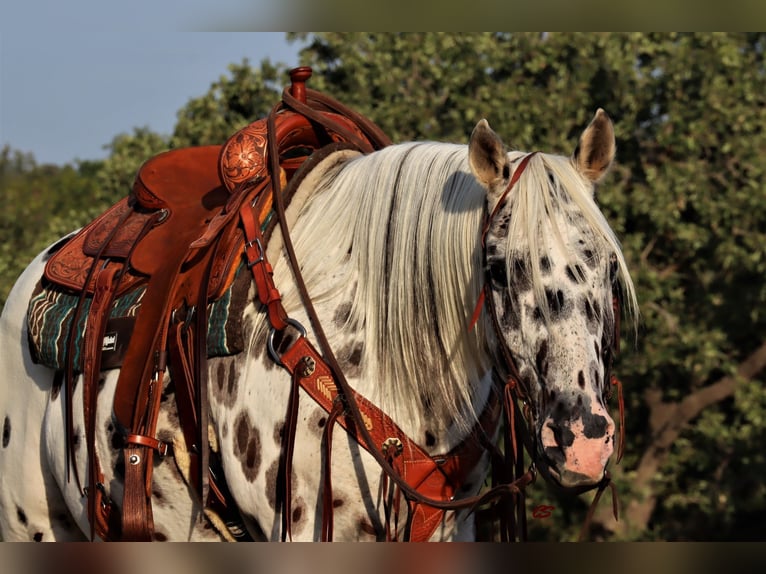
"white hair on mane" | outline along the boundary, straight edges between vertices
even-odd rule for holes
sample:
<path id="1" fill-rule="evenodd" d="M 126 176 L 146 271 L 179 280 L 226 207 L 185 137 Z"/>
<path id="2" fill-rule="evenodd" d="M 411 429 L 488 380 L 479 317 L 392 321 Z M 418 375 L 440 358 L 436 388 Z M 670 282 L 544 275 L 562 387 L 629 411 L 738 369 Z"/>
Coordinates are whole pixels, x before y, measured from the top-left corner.
<path id="1" fill-rule="evenodd" d="M 324 173 L 293 229 L 293 239 L 306 283 L 317 307 L 357 283 L 347 321 L 342 330 L 364 342 L 361 379 L 375 381 L 376 395 L 367 396 L 390 414 L 405 413 L 424 402 L 437 414 L 449 414 L 457 428 L 468 429 L 475 421 L 476 388 L 492 364 L 491 340 L 495 339 L 488 321 L 480 321 L 470 333 L 467 326 L 484 281 L 480 236 L 487 194 L 470 172 L 467 145 L 423 142 L 389 146 L 373 154 L 357 157 Z M 511 230 L 532 238 L 529 245 L 535 250 L 539 229 L 544 225 L 548 195 L 539 193 L 541 177 L 549 186 L 544 167 L 553 171 L 575 200 L 591 227 L 617 254 L 630 302 L 635 303 L 635 295 L 615 237 L 592 199 L 591 192 L 565 158 L 538 154 L 518 183 L 515 202 L 520 208 L 512 219 Z M 287 288 L 281 293 L 288 313 L 301 305 L 298 294 Z M 333 282 L 321 281 L 329 273 L 336 275 Z"/>

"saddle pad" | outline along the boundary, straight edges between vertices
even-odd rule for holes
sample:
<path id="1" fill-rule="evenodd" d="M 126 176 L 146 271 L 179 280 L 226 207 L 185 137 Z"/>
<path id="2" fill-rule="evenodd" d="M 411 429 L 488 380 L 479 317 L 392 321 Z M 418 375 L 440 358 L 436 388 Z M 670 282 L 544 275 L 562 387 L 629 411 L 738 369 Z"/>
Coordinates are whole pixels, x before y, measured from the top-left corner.
<path id="1" fill-rule="evenodd" d="M 53 285 L 43 279 L 38 284 L 29 302 L 27 318 L 30 349 L 34 362 L 55 369 L 65 370 L 66 366 L 66 355 L 65 351 L 74 313 L 79 297 Z M 242 330 L 242 314 L 247 303 L 250 280 L 248 273 L 241 272 L 244 266 L 240 266 L 232 284 L 219 299 L 208 306 L 208 332 L 207 337 L 208 357 L 226 356 L 242 352 L 244 345 Z M 110 369 L 119 367 L 130 338 L 134 321 L 147 287 L 141 286 L 115 299 L 107 325 L 102 351 L 102 369 Z M 81 372 L 83 333 L 92 298 L 87 297 L 75 327 L 74 342 L 74 366 L 76 372 Z"/>

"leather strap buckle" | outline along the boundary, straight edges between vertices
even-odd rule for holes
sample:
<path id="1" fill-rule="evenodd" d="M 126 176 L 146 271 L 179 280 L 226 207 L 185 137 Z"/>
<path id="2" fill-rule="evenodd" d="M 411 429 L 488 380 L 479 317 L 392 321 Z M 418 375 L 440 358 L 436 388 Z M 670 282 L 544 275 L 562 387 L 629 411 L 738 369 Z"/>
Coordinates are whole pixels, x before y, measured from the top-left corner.
<path id="1" fill-rule="evenodd" d="M 133 444 L 150 448 L 156 451 L 162 458 L 169 454 L 171 446 L 170 443 L 164 442 L 152 437 L 135 434 L 128 434 L 125 440 L 126 444 Z"/>
<path id="2" fill-rule="evenodd" d="M 280 366 L 285 367 L 282 361 L 279 353 L 275 347 L 274 338 L 276 333 L 276 329 L 272 328 L 269 333 L 267 341 L 267 347 L 269 354 L 276 364 Z M 305 338 L 307 334 L 305 327 L 299 321 L 289 318 L 287 318 L 286 322 L 288 326 L 291 326 L 300 333 L 300 337 Z"/>
<path id="3" fill-rule="evenodd" d="M 250 269 L 257 264 L 261 263 L 265 261 L 264 251 L 261 239 L 257 237 L 252 240 L 248 241 L 245 245 L 245 251 L 248 256 L 247 268 Z M 254 260 L 250 260 L 249 255 L 250 255 L 250 251 L 253 247 L 257 248 L 257 258 Z"/>

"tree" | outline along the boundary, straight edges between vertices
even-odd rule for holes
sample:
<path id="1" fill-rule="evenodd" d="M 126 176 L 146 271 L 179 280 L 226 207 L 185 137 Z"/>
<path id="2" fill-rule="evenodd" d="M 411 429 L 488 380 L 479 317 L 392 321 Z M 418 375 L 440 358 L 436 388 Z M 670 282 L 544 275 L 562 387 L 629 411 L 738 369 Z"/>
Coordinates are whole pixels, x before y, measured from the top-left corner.
<path id="1" fill-rule="evenodd" d="M 571 153 L 577 135 L 598 106 L 606 109 L 616 122 L 619 162 L 611 179 L 598 190 L 598 200 L 623 243 L 638 288 L 642 311 L 641 331 L 625 349 L 617 366 L 626 388 L 628 448 L 624 463 L 614 471 L 627 511 L 622 522 L 615 525 L 605 504 L 596 518 L 602 536 L 623 539 L 700 539 L 763 536 L 763 521 L 755 531 L 752 521 L 766 510 L 766 491 L 763 485 L 764 457 L 755 446 L 763 441 L 766 430 L 766 400 L 763 385 L 766 356 L 764 228 L 766 223 L 763 163 L 765 98 L 763 34 L 353 34 L 296 35 L 308 43 L 300 61 L 315 68 L 311 86 L 337 95 L 378 122 L 395 140 L 431 138 L 465 141 L 476 120 L 484 116 L 514 147 Z M 566 539 L 575 536 L 588 502 L 556 497 L 562 514 L 538 535 Z"/>
<path id="2" fill-rule="evenodd" d="M 107 205 L 114 203 L 129 193 L 139 169 L 144 162 L 155 155 L 170 149 L 169 137 L 152 132 L 148 127 L 134 128 L 133 134 L 120 134 L 114 137 L 112 141 L 107 147 L 109 155 L 95 174 L 95 179 L 98 183 L 98 199 L 107 202 Z"/>
<path id="3" fill-rule="evenodd" d="M 32 258 L 49 243 L 85 223 L 109 204 L 93 202 L 97 194 L 97 185 L 92 175 L 99 164 L 95 162 L 83 163 L 77 166 L 38 165 L 33 156 L 4 146 L 0 152 L 0 199 L 5 207 L 0 215 L 0 306 L 5 302 L 7 295 L 16 279 Z"/>

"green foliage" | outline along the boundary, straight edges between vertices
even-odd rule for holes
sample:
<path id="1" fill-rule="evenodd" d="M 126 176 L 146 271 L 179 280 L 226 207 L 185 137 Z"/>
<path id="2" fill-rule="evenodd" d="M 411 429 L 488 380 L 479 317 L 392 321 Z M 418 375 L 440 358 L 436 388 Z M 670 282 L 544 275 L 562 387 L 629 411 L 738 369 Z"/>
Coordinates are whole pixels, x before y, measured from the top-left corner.
<path id="1" fill-rule="evenodd" d="M 32 258 L 44 247 L 55 239 L 86 223 L 108 204 L 94 204 L 94 198 L 97 194 L 97 185 L 93 177 L 94 170 L 98 169 L 98 163 L 83 163 L 76 167 L 70 166 L 38 165 L 31 155 L 12 150 L 8 145 L 0 149 L 0 200 L 4 207 L 0 215 L 0 306 L 4 303 L 14 281 Z"/>
<path id="2" fill-rule="evenodd" d="M 146 127 L 134 129 L 133 134 L 121 134 L 116 136 L 108 146 L 110 152 L 109 156 L 95 174 L 95 178 L 98 184 L 98 199 L 105 201 L 110 204 L 115 202 L 129 193 L 137 172 L 140 167 L 145 161 L 158 153 L 168 150 L 170 146 L 168 138 L 157 134 Z"/>
<path id="3" fill-rule="evenodd" d="M 763 374 L 738 382 L 737 391 L 697 415 L 663 454 L 659 470 L 646 482 L 638 478 L 643 455 L 655 445 L 645 391 L 659 390 L 665 403 L 675 403 L 731 374 L 766 340 L 766 169 L 762 160 L 766 147 L 766 77 L 763 34 L 521 33 L 321 33 L 288 35 L 304 44 L 300 62 L 315 70 L 308 86 L 333 96 L 376 121 L 396 141 L 427 139 L 465 142 L 478 119 L 486 118 L 512 148 L 570 153 L 598 106 L 614 118 L 619 157 L 612 174 L 597 191 L 597 199 L 621 240 L 638 292 L 642 318 L 637 335 L 626 326 L 617 370 L 625 386 L 628 446 L 621 466 L 612 469 L 623 506 L 656 503 L 648 518 L 620 534 L 624 540 L 763 538 L 766 494 L 762 479 L 766 464 L 760 445 L 766 440 L 766 397 Z M 179 112 L 174 134 L 165 138 L 145 128 L 114 138 L 106 161 L 59 167 L 37 165 L 33 158 L 5 148 L 0 157 L 0 184 L 5 209 L 0 219 L 0 276 L 2 297 L 33 252 L 126 194 L 139 165 L 157 152 L 173 147 L 223 143 L 235 130 L 267 114 L 287 80 L 284 65 L 264 61 L 255 69 L 245 59 L 212 83 L 208 93 L 192 99 Z M 573 498 L 536 483 L 527 504 L 555 504 L 553 520 L 531 522 L 530 531 L 536 539 L 574 540 L 592 496 Z"/>

